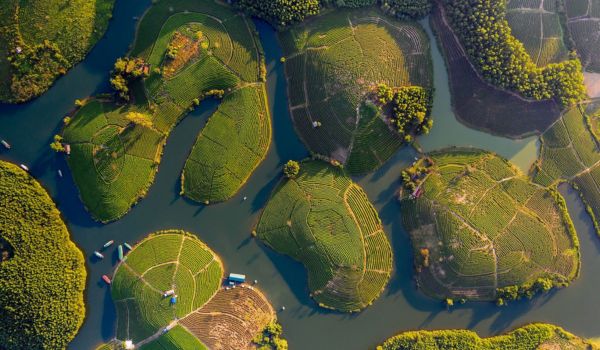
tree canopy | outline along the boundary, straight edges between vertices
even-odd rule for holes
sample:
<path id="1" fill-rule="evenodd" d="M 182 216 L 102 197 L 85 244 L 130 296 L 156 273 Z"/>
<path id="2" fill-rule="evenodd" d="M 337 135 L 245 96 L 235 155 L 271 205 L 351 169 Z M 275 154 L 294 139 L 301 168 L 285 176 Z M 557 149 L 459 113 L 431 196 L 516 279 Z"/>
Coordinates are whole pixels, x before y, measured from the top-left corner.
<path id="1" fill-rule="evenodd" d="M 33 349 L 64 349 L 77 332 L 83 321 L 85 314 L 83 297 L 86 275 L 83 255 L 71 241 L 67 229 L 60 216 L 59 212 L 46 192 L 33 178 L 13 164 L 0 161 L 0 248 L 2 255 L 0 262 L 0 332 L 0 348 L 8 350 Z"/>
<path id="2" fill-rule="evenodd" d="M 291 24 L 302 21 L 309 16 L 318 14 L 320 9 L 319 0 L 238 0 L 236 4 L 240 9 L 252 15 L 265 20 L 277 27 L 284 27 Z"/>

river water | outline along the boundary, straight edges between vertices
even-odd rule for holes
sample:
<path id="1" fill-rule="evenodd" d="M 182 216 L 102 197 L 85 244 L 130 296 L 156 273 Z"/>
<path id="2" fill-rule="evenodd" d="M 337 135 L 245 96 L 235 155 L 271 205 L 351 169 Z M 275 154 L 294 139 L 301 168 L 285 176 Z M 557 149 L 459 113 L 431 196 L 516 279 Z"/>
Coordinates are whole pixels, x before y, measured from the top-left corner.
<path id="1" fill-rule="evenodd" d="M 205 208 L 179 196 L 179 175 L 196 136 L 218 103 L 208 100 L 195 112 L 185 118 L 169 137 L 159 171 L 148 195 L 121 220 L 104 226 L 92 221 L 79 200 L 77 191 L 63 158 L 52 153 L 48 145 L 53 135 L 58 132 L 63 116 L 71 110 L 75 99 L 108 90 L 108 72 L 116 58 L 125 54 L 134 37 L 135 23 L 131 18 L 141 15 L 151 1 L 117 0 L 114 17 L 107 34 L 84 61 L 57 82 L 51 90 L 33 102 L 18 106 L 0 105 L 0 137 L 14 145 L 11 151 L 0 151 L 0 159 L 28 165 L 32 173 L 47 189 L 62 212 L 73 239 L 87 256 L 86 320 L 69 349 L 91 349 L 114 336 L 116 318 L 109 291 L 100 280 L 101 275 L 111 273 L 116 260 L 115 254 L 100 262 L 93 262 L 90 254 L 109 239 L 134 243 L 153 231 L 171 228 L 183 229 L 195 233 L 221 256 L 227 271 L 246 273 L 251 280 L 256 279 L 276 309 L 287 308 L 278 315 L 291 349 L 371 349 L 386 338 L 404 330 L 451 328 L 471 328 L 485 336 L 499 333 L 529 322 L 552 322 L 584 337 L 600 337 L 600 314 L 594 306 L 600 298 L 600 242 L 576 194 L 566 187 L 562 189 L 580 238 L 583 263 L 581 277 L 566 289 L 529 301 L 516 302 L 501 309 L 490 303 L 469 303 L 447 311 L 440 302 L 426 297 L 414 287 L 410 239 L 401 224 L 399 203 L 394 199 L 400 170 L 414 158 L 414 151 L 406 148 L 375 173 L 355 179 L 365 190 L 379 212 L 395 253 L 395 270 L 387 288 L 374 304 L 359 314 L 349 315 L 323 310 L 317 307 L 308 296 L 305 271 L 300 264 L 276 254 L 250 237 L 250 233 L 280 175 L 281 165 L 289 159 L 301 159 L 309 155 L 293 130 L 287 108 L 286 84 L 279 59 L 282 54 L 272 29 L 261 23 L 257 24 L 267 57 L 269 102 L 273 113 L 273 143 L 267 157 L 237 196 L 225 203 Z M 435 125 L 431 134 L 418 140 L 426 151 L 451 145 L 470 145 L 494 151 L 512 160 L 526 171 L 537 154 L 535 137 L 519 141 L 496 137 L 469 129 L 457 122 L 452 113 L 446 73 L 442 56 L 432 40 L 436 93 L 434 109 Z M 57 176 L 57 169 L 63 169 L 64 179 Z M 432 39 L 427 22 L 423 22 Z"/>

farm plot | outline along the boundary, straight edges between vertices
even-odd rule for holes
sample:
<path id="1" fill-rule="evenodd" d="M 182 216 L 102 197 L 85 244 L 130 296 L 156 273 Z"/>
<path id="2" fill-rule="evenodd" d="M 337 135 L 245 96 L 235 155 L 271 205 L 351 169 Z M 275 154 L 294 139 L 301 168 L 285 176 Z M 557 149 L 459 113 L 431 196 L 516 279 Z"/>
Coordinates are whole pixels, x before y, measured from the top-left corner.
<path id="1" fill-rule="evenodd" d="M 513 286 L 527 290 L 539 279 L 548 279 L 556 286 L 560 286 L 577 277 L 579 269 L 579 250 L 577 238 L 563 200 L 558 192 L 532 183 L 518 169 L 494 154 L 474 149 L 449 149 L 430 154 L 433 163 L 426 178 L 414 193 L 409 193 L 404 187 L 401 193 L 403 223 L 410 233 L 413 244 L 418 281 L 425 293 L 440 299 L 496 300 L 498 289 Z"/>
<path id="2" fill-rule="evenodd" d="M 545 185 L 553 184 L 562 181 L 569 181 L 579 192 L 587 206 L 587 210 L 595 224 L 597 232 L 600 236 L 600 226 L 597 221 L 600 216 L 600 158 L 599 141 L 597 137 L 597 131 L 600 106 L 597 101 L 587 105 L 583 105 L 572 108 L 541 137 L 542 145 L 540 157 L 535 166 L 532 176 L 535 182 Z"/>
<path id="3" fill-rule="evenodd" d="M 386 16 L 374 9 L 356 10 L 336 10 L 312 19 L 285 32 L 280 33 L 280 39 L 286 55 L 285 70 L 288 85 L 289 105 L 296 130 L 311 151 L 343 163 L 352 163 L 348 170 L 353 173 L 365 173 L 373 170 L 388 160 L 404 143 L 392 128 L 388 128 L 382 117 L 360 113 L 360 105 L 379 82 L 394 87 L 415 85 L 429 89 L 432 85 L 432 69 L 427 36 L 417 23 L 403 22 Z M 367 142 L 381 135 L 382 150 Z"/>
<path id="4" fill-rule="evenodd" d="M 564 43 L 564 36 L 557 7 L 555 0 L 537 0 L 533 1 L 513 0 L 507 1 L 507 10 L 506 17 L 513 34 L 516 38 L 524 44 L 527 52 L 538 66 L 542 67 L 552 63 L 556 63 L 568 59 L 568 51 Z"/>
<path id="5" fill-rule="evenodd" d="M 256 229 L 257 236 L 277 252 L 287 255 L 302 263 L 308 271 L 308 284 L 312 297 L 320 306 L 347 312 L 358 311 L 370 305 L 379 295 L 388 282 L 392 267 L 392 251 L 376 211 L 372 206 L 363 190 L 358 186 L 340 169 L 319 161 L 306 161 L 301 163 L 300 175 L 296 178 L 284 180 L 274 191 L 271 198 L 261 216 Z"/>
<path id="6" fill-rule="evenodd" d="M 275 319 L 275 313 L 268 301 L 262 293 L 251 286 L 242 285 L 231 289 L 222 289 L 205 305 L 181 320 L 181 324 L 187 328 L 192 334 L 203 341 L 207 348 L 218 350 L 219 349 L 255 349 L 253 340 L 269 323 Z"/>
<path id="7" fill-rule="evenodd" d="M 178 318 L 182 318 L 202 306 L 215 295 L 221 284 L 223 269 L 220 259 L 204 244 L 191 234 L 173 230 L 159 232 L 148 237 L 138 244 L 127 256 L 126 261 L 120 264 L 115 271 L 111 291 L 117 310 L 118 319 L 117 330 L 117 339 L 130 339 L 137 343 L 151 337 Z M 174 306 L 170 302 L 171 296 L 163 297 L 164 292 L 172 289 L 177 297 L 177 302 Z"/>
<path id="8" fill-rule="evenodd" d="M 271 123 L 266 94 L 261 76 L 264 72 L 264 61 L 261 48 L 251 21 L 222 3 L 209 1 L 174 0 L 158 2 L 151 7 L 141 20 L 130 56 L 142 58 L 150 66 L 148 76 L 131 87 L 134 101 L 128 105 L 117 107 L 107 104 L 91 103 L 79 110 L 64 132 L 64 140 L 73 146 L 69 163 L 85 205 L 95 219 L 106 222 L 120 218 L 144 195 L 151 184 L 160 162 L 162 147 L 172 128 L 203 99 L 209 97 L 224 98 L 223 106 L 210 119 L 193 150 L 186 166 L 183 187 L 184 191 L 190 198 L 205 202 L 226 200 L 235 194 L 266 155 L 271 139 Z M 232 161 L 243 154 L 244 162 Z M 142 123 L 130 121 L 139 120 L 140 115 L 146 120 Z"/>
<path id="9" fill-rule="evenodd" d="M 567 25 L 570 33 L 585 70 L 592 72 L 600 73 L 600 0 L 571 0 L 565 2 L 567 17 Z"/>
<path id="10" fill-rule="evenodd" d="M 66 2 L 59 0 L 31 0 L 27 1 L 5 0 L 0 5 L 0 75 L 0 102 L 24 102 L 40 95 L 48 89 L 58 77 L 84 58 L 105 32 L 112 14 L 114 0 L 75 0 Z"/>
<path id="11" fill-rule="evenodd" d="M 184 195 L 198 202 L 217 202 L 226 200 L 236 193 L 267 153 L 271 134 L 268 110 L 264 86 L 258 85 L 241 88 L 226 97 L 199 136 L 186 163 L 182 177 L 182 191 Z"/>
<path id="12" fill-rule="evenodd" d="M 178 325 L 173 328 L 167 333 L 161 336 L 157 339 L 141 347 L 140 350 L 183 350 L 187 349 L 202 350 L 208 350 L 208 348 L 194 336 L 182 326 Z"/>
<path id="13" fill-rule="evenodd" d="M 553 122 L 560 117 L 560 108 L 553 100 L 535 101 L 526 100 L 514 94 L 497 88 L 484 81 L 470 63 L 462 46 L 453 34 L 441 7 L 436 6 L 430 19 L 441 49 L 445 57 L 452 99 L 453 110 L 459 120 L 470 127 L 503 136 L 517 138 L 534 133 L 542 133 L 551 126 Z"/>

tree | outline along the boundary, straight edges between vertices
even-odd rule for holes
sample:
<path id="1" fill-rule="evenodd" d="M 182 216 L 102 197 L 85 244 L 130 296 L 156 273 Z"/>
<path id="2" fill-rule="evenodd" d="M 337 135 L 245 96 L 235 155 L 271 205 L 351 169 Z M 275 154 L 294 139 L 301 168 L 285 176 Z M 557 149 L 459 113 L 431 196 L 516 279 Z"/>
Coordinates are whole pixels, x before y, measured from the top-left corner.
<path id="1" fill-rule="evenodd" d="M 292 179 L 296 178 L 299 173 L 300 169 L 300 166 L 298 162 L 291 160 L 289 160 L 284 166 L 283 170 L 284 174 L 287 178 Z"/>
<path id="2" fill-rule="evenodd" d="M 141 58 L 137 57 L 135 58 L 118 58 L 111 73 L 111 77 L 110 81 L 111 85 L 121 99 L 125 101 L 130 101 L 130 88 L 131 83 L 138 79 L 139 79 L 149 76 L 149 65 Z"/>
<path id="3" fill-rule="evenodd" d="M 50 144 L 51 149 L 58 153 L 60 152 L 64 152 L 65 150 L 65 149 L 62 143 L 63 138 L 59 135 L 55 135 L 54 137 L 54 141 Z"/>
<path id="4" fill-rule="evenodd" d="M 145 114 L 137 112 L 130 112 L 126 115 L 126 119 L 130 121 L 131 123 L 135 125 L 139 125 L 148 128 L 152 128 L 153 124 L 150 118 L 150 117 Z"/>
<path id="5" fill-rule="evenodd" d="M 303 21 L 306 17 L 319 14 L 320 8 L 319 0 L 237 0 L 236 6 L 249 14 L 263 19 L 269 22 L 276 27 L 285 27 L 291 24 Z"/>

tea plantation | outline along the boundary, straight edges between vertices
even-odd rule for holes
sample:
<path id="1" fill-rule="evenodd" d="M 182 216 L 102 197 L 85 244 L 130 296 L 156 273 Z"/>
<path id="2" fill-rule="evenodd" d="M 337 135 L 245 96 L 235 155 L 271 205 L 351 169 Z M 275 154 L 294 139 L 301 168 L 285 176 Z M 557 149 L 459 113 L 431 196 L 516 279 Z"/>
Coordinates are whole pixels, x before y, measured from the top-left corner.
<path id="1" fill-rule="evenodd" d="M 275 317 L 274 311 L 262 293 L 251 286 L 243 285 L 226 289 L 222 286 L 223 266 L 219 258 L 202 242 L 193 235 L 182 231 L 170 230 L 152 234 L 137 244 L 115 271 L 112 284 L 111 293 L 116 306 L 118 319 L 115 343 L 126 340 L 132 340 L 137 348 L 148 349 L 191 349 L 218 348 L 217 343 L 227 349 L 241 349 L 250 348 L 253 340 Z M 172 296 L 176 296 L 176 304 L 171 301 Z M 171 289 L 173 294 L 164 294 Z M 164 328 L 170 329 L 165 333 Z"/>
<path id="2" fill-rule="evenodd" d="M 69 1 L 55 0 L 30 0 L 26 1 L 4 0 L 0 4 L 0 102 L 24 102 L 42 94 L 51 86 L 55 79 L 81 60 L 103 35 L 112 16 L 113 0 L 73 0 Z"/>
<path id="3" fill-rule="evenodd" d="M 593 72 L 600 73 L 600 27 L 597 25 L 600 20 L 600 0 L 575 0 L 573 1 L 565 0 L 565 4 L 568 28 L 578 54 L 585 69 Z"/>
<path id="4" fill-rule="evenodd" d="M 70 238 L 69 233 L 54 203 L 40 184 L 29 175 L 11 163 L 0 161 L 0 233 L 0 348 L 7 350 L 34 349 L 65 349 L 67 345 L 75 336 L 83 322 L 85 315 L 83 292 L 85 287 L 86 274 L 83 255 Z"/>
<path id="5" fill-rule="evenodd" d="M 404 225 L 410 233 L 414 249 L 418 283 L 425 293 L 441 299 L 496 300 L 501 304 L 507 299 L 514 299 L 525 296 L 530 297 L 538 292 L 565 286 L 578 275 L 580 265 L 578 240 L 563 198 L 556 190 L 531 183 L 525 175 L 505 160 L 491 153 L 473 149 L 448 149 L 430 154 L 428 170 L 412 177 L 418 183 L 415 189 L 407 190 L 406 183 L 402 194 L 402 213 Z"/>
<path id="6" fill-rule="evenodd" d="M 534 168 L 532 176 L 535 182 L 545 185 L 554 184 L 561 181 L 569 181 L 579 192 L 587 206 L 587 210 L 594 222 L 598 234 L 600 234 L 600 226 L 598 222 L 600 215 L 600 156 L 598 135 L 600 118 L 600 103 L 597 101 L 592 103 L 576 106 L 571 109 L 547 131 L 541 137 L 542 146 L 540 158 Z"/>
<path id="7" fill-rule="evenodd" d="M 286 179 L 277 187 L 262 214 L 256 229 L 257 236 L 277 252 L 287 255 L 302 263 L 308 271 L 308 285 L 313 299 L 323 307 L 349 312 L 358 311 L 368 306 L 378 297 L 389 280 L 392 267 L 392 251 L 378 215 L 363 190 L 350 179 L 341 169 L 320 161 L 306 161 L 301 163 L 301 170 L 296 178 Z"/>
<path id="8" fill-rule="evenodd" d="M 396 133 L 390 124 L 390 120 L 381 113 L 361 113 L 360 106 L 372 93 L 379 83 L 383 83 L 395 88 L 406 86 L 418 86 L 428 89 L 432 87 L 432 70 L 427 35 L 416 22 L 405 22 L 386 16 L 378 10 L 366 8 L 355 10 L 337 10 L 321 15 L 280 34 L 280 41 L 284 50 L 285 72 L 288 84 L 289 107 L 295 128 L 310 151 L 346 164 L 347 170 L 352 173 L 365 173 L 373 170 L 388 160 L 404 143 L 405 139 Z"/>
<path id="9" fill-rule="evenodd" d="M 271 122 L 263 80 L 264 66 L 262 50 L 251 21 L 220 2 L 182 0 L 156 2 L 140 21 L 137 37 L 130 55 L 145 64 L 140 69 L 146 72 L 142 78 L 131 85 L 131 101 L 127 104 L 116 104 L 109 100 L 91 99 L 74 113 L 63 134 L 65 144 L 71 145 L 72 151 L 68 161 L 83 202 L 95 219 L 104 222 L 115 220 L 126 214 L 132 205 L 142 198 L 151 184 L 160 162 L 163 147 L 172 128 L 204 99 L 209 97 L 224 98 L 222 104 L 199 136 L 183 172 L 182 193 L 195 200 L 205 203 L 223 201 L 233 196 L 245 182 L 265 156 L 271 141 Z"/>
<path id="10" fill-rule="evenodd" d="M 387 340 L 376 350 L 430 350 L 453 349 L 486 350 L 496 350 L 511 349 L 518 350 L 569 349 L 575 350 L 592 349 L 598 349 L 592 343 L 574 335 L 557 326 L 549 324 L 530 324 L 514 330 L 505 334 L 487 338 L 481 338 L 475 332 L 468 330 L 407 331 Z"/>

